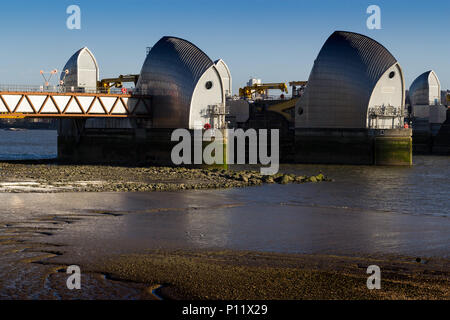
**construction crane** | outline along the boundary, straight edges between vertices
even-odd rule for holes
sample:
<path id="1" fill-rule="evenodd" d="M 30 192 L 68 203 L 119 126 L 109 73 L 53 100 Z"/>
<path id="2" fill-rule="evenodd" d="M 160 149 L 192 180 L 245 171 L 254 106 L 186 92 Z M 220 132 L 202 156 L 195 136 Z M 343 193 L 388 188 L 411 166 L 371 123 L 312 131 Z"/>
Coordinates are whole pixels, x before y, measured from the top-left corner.
<path id="1" fill-rule="evenodd" d="M 245 86 L 244 88 L 240 88 L 239 91 L 239 96 L 242 98 L 249 99 L 253 99 L 256 94 L 262 95 L 263 96 L 267 96 L 268 94 L 268 90 L 280 90 L 283 92 L 288 93 L 288 88 L 286 84 L 284 83 L 268 83 L 266 84 L 254 84 L 250 86 Z"/>
<path id="2" fill-rule="evenodd" d="M 266 100 L 262 99 L 254 102 L 256 105 L 256 110 L 259 112 L 272 112 L 280 115 L 290 123 L 292 123 L 294 119 L 293 115 L 295 106 L 297 102 L 302 95 L 308 81 L 292 81 L 288 83 L 292 88 L 292 98 L 285 100 L 283 96 L 278 100 Z M 255 83 L 239 89 L 239 97 L 249 100 L 253 100 L 258 93 L 263 98 L 268 96 L 268 90 L 279 90 L 285 93 L 288 93 L 288 88 L 286 83 L 267 83 L 265 84 Z"/>
<path id="3" fill-rule="evenodd" d="M 99 89 L 104 90 L 108 93 L 110 93 L 110 89 L 113 87 L 120 88 L 122 88 L 124 82 L 132 82 L 136 85 L 138 81 L 139 77 L 139 75 L 134 74 L 131 74 L 127 75 L 120 75 L 119 77 L 115 78 L 106 78 L 99 81 L 98 80 L 98 85 L 97 85 Z"/>

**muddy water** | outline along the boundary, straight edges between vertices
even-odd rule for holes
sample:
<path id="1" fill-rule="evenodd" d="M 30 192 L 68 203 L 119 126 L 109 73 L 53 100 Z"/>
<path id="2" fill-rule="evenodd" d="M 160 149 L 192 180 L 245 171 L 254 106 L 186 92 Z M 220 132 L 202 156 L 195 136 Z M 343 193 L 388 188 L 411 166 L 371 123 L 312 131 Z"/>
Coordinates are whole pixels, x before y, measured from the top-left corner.
<path id="1" fill-rule="evenodd" d="M 316 174 L 321 171 L 335 180 L 332 184 L 319 184 L 306 186 L 298 185 L 293 185 L 275 192 L 265 193 L 258 193 L 260 200 L 268 197 L 307 206 L 336 207 L 382 211 L 420 215 L 450 216 L 450 156 L 414 156 L 414 165 L 410 167 L 380 166 L 309 165 L 281 165 L 281 170 L 286 173 L 305 174 Z"/>
<path id="2" fill-rule="evenodd" d="M 450 175 L 449 157 L 416 157 L 414 167 L 323 166 L 311 165 L 282 166 L 282 171 L 300 174 L 312 174 L 321 171 L 333 178 L 335 182 L 281 185 L 266 185 L 255 187 L 219 190 L 145 193 L 64 193 L 46 194 L 32 193 L 0 194 L 0 223 L 28 221 L 50 215 L 76 215 L 90 219 L 77 219 L 77 223 L 65 225 L 63 232 L 54 232 L 51 237 L 52 241 L 71 242 L 78 248 L 101 246 L 108 252 L 125 252 L 150 248 L 222 248 L 302 253 L 341 253 L 345 254 L 366 253 L 386 253 L 450 257 L 450 203 L 449 199 Z M 113 215 L 100 214 L 101 218 L 88 216 L 95 212 L 109 213 Z"/>
<path id="3" fill-rule="evenodd" d="M 319 206 L 374 210 L 424 215 L 450 216 L 449 190 L 450 184 L 450 157 L 426 156 L 414 156 L 414 165 L 410 167 L 341 166 L 335 165 L 281 165 L 281 171 L 301 175 L 315 175 L 321 170 L 336 181 L 332 184 L 320 184 L 313 186 L 292 185 L 288 187 L 283 187 L 267 192 L 250 190 L 246 192 L 252 200 L 264 201 L 269 198 L 275 201 L 291 202 L 306 206 Z M 56 131 L 48 130 L 38 130 L 8 131 L 0 129 L 0 160 L 13 159 L 40 159 L 56 157 L 57 151 L 56 141 L 57 137 Z"/>
<path id="4" fill-rule="evenodd" d="M 73 217 L 74 221 L 58 225 L 56 230 L 41 234 L 46 242 L 57 243 L 72 243 L 81 256 L 85 248 L 111 253 L 120 253 L 158 248 L 219 248 L 271 251 L 294 253 L 325 253 L 329 254 L 384 253 L 430 256 L 449 256 L 450 225 L 448 216 L 419 215 L 363 209 L 312 205 L 308 206 L 272 196 L 284 190 L 288 190 L 293 186 L 267 185 L 262 187 L 240 189 L 162 193 L 116 193 L 0 194 L 0 201 L 3 205 L 0 216 L 5 232 L 13 226 L 18 226 L 50 216 Z M 306 190 L 309 185 L 299 185 Z M 267 194 L 264 200 L 260 194 Z"/>

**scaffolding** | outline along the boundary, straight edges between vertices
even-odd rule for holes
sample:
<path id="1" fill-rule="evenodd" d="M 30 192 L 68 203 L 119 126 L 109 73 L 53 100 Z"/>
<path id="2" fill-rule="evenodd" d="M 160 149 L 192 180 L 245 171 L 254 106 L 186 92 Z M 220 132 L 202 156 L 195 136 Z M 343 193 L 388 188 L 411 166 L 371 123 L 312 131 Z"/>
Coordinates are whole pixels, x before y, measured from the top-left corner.
<path id="1" fill-rule="evenodd" d="M 388 129 L 403 128 L 403 121 L 404 115 L 403 108 L 399 108 L 391 105 L 386 106 L 382 105 L 383 106 L 377 106 L 369 108 L 368 113 L 368 127 L 375 129 Z"/>
<path id="2" fill-rule="evenodd" d="M 224 105 L 225 104 L 222 104 L 218 105 L 208 105 L 207 109 L 206 110 L 206 116 L 209 120 L 209 123 L 212 129 L 225 129 L 227 128 L 227 124 L 225 120 L 226 115 L 230 114 L 229 113 L 229 108 Z"/>

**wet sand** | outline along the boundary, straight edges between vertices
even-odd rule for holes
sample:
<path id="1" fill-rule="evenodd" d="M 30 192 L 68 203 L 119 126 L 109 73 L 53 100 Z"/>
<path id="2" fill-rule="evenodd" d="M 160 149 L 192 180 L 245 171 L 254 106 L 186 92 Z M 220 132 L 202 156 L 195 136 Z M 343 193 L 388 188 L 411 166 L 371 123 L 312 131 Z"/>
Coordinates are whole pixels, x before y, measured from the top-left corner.
<path id="1" fill-rule="evenodd" d="M 354 257 L 323 255 L 304 255 L 232 251 L 177 251 L 173 252 L 157 251 L 151 253 L 136 255 L 123 255 L 102 260 L 86 267 L 109 275 L 109 278 L 151 284 L 158 288 L 157 293 L 160 297 L 167 299 L 202 299 L 253 300 L 276 299 L 290 300 L 299 299 L 450 299 L 450 287 L 449 283 L 450 269 L 449 261 L 437 259 L 427 260 L 425 264 L 419 263 L 409 257 Z M 382 270 L 382 290 L 368 290 L 366 285 L 367 277 L 366 270 L 369 265 L 378 265 Z"/>
<path id="2" fill-rule="evenodd" d="M 419 216 L 382 212 L 361 212 L 350 209 L 294 206 L 268 199 L 264 203 L 255 197 L 255 193 L 269 194 L 282 185 L 267 185 L 251 189 L 238 189 L 148 193 L 98 193 L 0 194 L 0 200 L 3 204 L 0 231 L 0 294 L 0 298 L 55 299 L 186 299 L 449 299 L 450 261 L 444 258 L 448 252 L 449 225 L 446 217 Z M 72 264 L 80 265 L 83 274 L 81 291 L 69 291 L 65 285 L 65 269 Z M 382 271 L 382 290 L 368 290 L 366 269 L 369 264 L 379 265 Z"/>

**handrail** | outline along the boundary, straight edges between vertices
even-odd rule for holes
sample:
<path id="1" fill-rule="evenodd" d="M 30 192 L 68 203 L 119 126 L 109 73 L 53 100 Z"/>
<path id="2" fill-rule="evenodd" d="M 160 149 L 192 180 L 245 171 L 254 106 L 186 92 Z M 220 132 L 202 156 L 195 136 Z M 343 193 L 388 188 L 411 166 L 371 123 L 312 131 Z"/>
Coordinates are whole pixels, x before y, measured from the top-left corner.
<path id="1" fill-rule="evenodd" d="M 54 93 L 82 93 L 105 94 L 130 94 L 134 88 L 121 88 L 123 89 L 115 88 L 91 88 L 73 87 L 59 86 L 61 85 L 49 86 L 23 85 L 5 84 L 0 84 L 0 92 L 31 92 Z"/>

